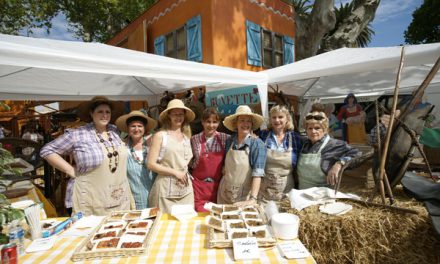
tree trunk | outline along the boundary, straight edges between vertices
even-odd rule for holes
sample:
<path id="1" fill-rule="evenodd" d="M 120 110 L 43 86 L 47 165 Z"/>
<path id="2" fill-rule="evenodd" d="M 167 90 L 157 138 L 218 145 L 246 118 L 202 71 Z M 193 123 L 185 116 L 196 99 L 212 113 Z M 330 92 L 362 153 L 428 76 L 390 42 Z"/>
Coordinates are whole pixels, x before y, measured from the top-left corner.
<path id="1" fill-rule="evenodd" d="M 381 0 L 354 0 L 354 10 L 350 16 L 340 25 L 333 35 L 329 36 L 324 42 L 321 48 L 323 52 L 325 52 L 343 47 L 352 47 L 356 43 L 356 39 L 366 26 L 374 19 L 377 8 Z"/>
<path id="2" fill-rule="evenodd" d="M 296 30 L 295 37 L 295 47 L 296 61 L 298 61 L 316 55 L 323 38 L 328 32 L 334 28 L 336 22 L 336 18 L 334 12 L 334 0 L 315 0 L 311 14 L 307 18 L 299 16 L 295 13 Z"/>

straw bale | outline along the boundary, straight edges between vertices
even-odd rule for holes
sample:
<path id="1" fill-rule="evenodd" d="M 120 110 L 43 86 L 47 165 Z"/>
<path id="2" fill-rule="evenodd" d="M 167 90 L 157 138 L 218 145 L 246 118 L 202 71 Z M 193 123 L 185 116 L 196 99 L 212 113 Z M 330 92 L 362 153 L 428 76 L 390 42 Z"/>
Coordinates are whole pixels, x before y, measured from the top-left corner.
<path id="1" fill-rule="evenodd" d="M 353 205 L 353 210 L 341 216 L 332 216 L 319 212 L 319 206 L 312 206 L 299 212 L 291 208 L 288 198 L 280 202 L 280 211 L 285 211 L 296 214 L 300 217 L 300 223 L 299 238 L 310 251 L 318 263 L 415 263 L 419 264 L 426 263 L 440 263 L 440 237 L 435 233 L 425 207 L 419 202 L 406 196 L 400 187 L 395 190 L 396 206 L 416 210 L 418 214 L 400 212 L 374 207 L 367 207 L 354 202 L 344 201 Z M 382 202 L 378 196 L 373 202 Z"/>

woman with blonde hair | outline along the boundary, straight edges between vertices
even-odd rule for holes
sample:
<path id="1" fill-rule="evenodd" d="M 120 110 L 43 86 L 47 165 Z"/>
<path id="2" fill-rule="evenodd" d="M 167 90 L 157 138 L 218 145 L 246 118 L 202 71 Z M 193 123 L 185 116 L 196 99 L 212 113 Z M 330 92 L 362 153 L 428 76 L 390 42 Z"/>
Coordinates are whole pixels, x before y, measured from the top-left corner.
<path id="1" fill-rule="evenodd" d="M 297 164 L 297 169 L 299 185 L 299 189 L 305 189 L 313 187 L 328 187 L 337 184 L 339 171 L 346 162 L 355 157 L 360 156 L 361 152 L 350 146 L 344 141 L 331 138 L 328 134 L 329 121 L 324 112 L 319 112 L 315 111 L 306 115 L 305 120 L 305 124 L 307 139 L 304 143 Z"/>
<path id="2" fill-rule="evenodd" d="M 281 200 L 283 194 L 289 192 L 294 186 L 294 182 L 293 171 L 296 167 L 298 157 L 301 147 L 300 135 L 294 131 L 293 119 L 286 106 L 276 105 L 270 109 L 269 118 L 268 130 L 261 130 L 260 137 L 265 144 L 267 149 L 267 154 L 265 170 L 265 176 L 262 180 L 259 194 L 261 200 L 266 201 L 272 200 L 277 201 Z"/>
<path id="3" fill-rule="evenodd" d="M 154 135 L 148 155 L 148 169 L 158 174 L 152 187 L 149 197 L 149 206 L 154 207 L 159 207 L 162 212 L 167 213 L 171 213 L 171 207 L 175 204 L 189 204 L 194 205 L 194 196 L 192 184 L 188 170 L 188 164 L 193 156 L 190 141 L 191 131 L 188 123 L 195 119 L 195 114 L 192 110 L 185 106 L 181 100 L 177 99 L 173 99 L 168 103 L 167 108 L 159 115 L 159 119 L 162 129 Z"/>

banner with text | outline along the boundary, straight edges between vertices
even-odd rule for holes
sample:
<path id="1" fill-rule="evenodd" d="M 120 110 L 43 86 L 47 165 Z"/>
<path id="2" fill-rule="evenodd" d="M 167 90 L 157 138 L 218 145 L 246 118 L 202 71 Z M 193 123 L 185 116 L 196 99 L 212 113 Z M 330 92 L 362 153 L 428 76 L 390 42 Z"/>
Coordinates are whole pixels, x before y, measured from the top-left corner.
<path id="1" fill-rule="evenodd" d="M 257 86 L 253 85 L 252 86 L 248 86 L 233 88 L 222 90 L 209 91 L 205 95 L 205 103 L 207 107 L 215 107 L 220 114 L 220 115 L 225 116 L 230 115 L 235 113 L 236 109 L 239 105 L 246 105 L 250 106 L 254 113 L 261 114 L 261 103 L 259 94 Z"/>

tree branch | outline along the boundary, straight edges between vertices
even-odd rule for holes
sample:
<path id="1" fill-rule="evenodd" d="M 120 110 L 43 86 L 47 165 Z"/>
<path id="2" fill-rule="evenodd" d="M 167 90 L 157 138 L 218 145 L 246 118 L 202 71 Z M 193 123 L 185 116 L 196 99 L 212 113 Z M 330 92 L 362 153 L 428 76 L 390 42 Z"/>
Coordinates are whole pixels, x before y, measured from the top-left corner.
<path id="1" fill-rule="evenodd" d="M 355 9 L 352 13 L 339 27 L 335 32 L 335 33 L 327 38 L 324 44 L 323 50 L 324 52 L 336 49 L 343 47 L 353 47 L 356 42 L 357 38 L 362 31 L 368 24 L 368 23 L 374 19 L 377 8 L 381 0 L 354 0 Z"/>
<path id="2" fill-rule="evenodd" d="M 295 37 L 295 44 L 296 61 L 316 55 L 322 39 L 328 32 L 334 28 L 336 22 L 336 18 L 334 12 L 334 0 L 315 0 L 311 14 L 306 18 L 301 17 L 295 13 L 296 30 Z"/>

